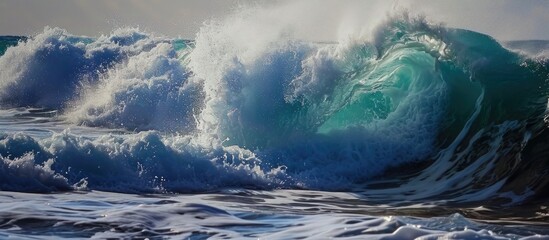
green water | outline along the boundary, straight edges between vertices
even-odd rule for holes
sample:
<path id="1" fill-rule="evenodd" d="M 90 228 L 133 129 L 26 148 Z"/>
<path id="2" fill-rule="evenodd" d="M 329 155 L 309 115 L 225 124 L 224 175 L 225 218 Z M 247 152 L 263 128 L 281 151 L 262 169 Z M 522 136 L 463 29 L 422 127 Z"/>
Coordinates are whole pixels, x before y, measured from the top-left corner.
<path id="1" fill-rule="evenodd" d="M 15 46 L 20 41 L 24 41 L 28 38 L 20 36 L 0 36 L 0 56 L 4 54 L 8 47 L 9 48 L 11 46 Z"/>

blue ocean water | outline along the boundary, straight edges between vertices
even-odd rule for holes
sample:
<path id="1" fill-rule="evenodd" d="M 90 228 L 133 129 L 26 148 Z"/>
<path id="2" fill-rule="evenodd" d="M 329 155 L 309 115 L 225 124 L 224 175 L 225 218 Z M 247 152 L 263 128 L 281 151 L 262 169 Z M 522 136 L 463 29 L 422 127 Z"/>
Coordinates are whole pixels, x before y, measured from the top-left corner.
<path id="1" fill-rule="evenodd" d="M 333 43 L 310 42 L 274 34 L 245 39 L 239 30 L 247 27 L 239 21 L 219 21 L 204 25 L 194 40 L 167 38 L 133 28 L 122 28 L 96 38 L 76 36 L 60 28 L 46 27 L 43 32 L 31 37 L 0 37 L 0 200 L 0 238 L 97 238 L 258 239 L 321 239 L 325 238 L 374 239 L 548 239 L 548 148 L 547 113 L 549 69 L 546 41 L 499 42 L 489 36 L 473 31 L 443 27 L 403 13 L 389 18 L 376 28 L 371 39 L 355 39 Z"/>

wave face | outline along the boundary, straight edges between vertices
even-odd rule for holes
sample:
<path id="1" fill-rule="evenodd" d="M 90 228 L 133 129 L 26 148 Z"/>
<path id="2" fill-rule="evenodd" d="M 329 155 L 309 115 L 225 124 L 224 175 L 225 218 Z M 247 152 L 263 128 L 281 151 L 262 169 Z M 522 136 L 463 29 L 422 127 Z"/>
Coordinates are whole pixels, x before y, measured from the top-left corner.
<path id="1" fill-rule="evenodd" d="M 513 203 L 547 196 L 546 166 L 540 170 L 534 163 L 543 163 L 545 136 L 545 123 L 548 95 L 549 66 L 547 59 L 507 49 L 491 37 L 475 32 L 432 25 L 421 19 L 404 15 L 390 18 L 378 27 L 371 40 L 357 39 L 336 43 L 316 43 L 296 40 L 277 33 L 248 39 L 239 33 L 250 31 L 250 25 L 242 24 L 242 19 L 230 19 L 205 25 L 193 41 L 159 37 L 133 29 L 120 29 L 99 38 L 74 36 L 61 29 L 50 28 L 7 49 L 0 59 L 0 101 L 3 107 L 2 120 L 12 125 L 0 139 L 0 188 L 4 190 L 49 192 L 76 189 L 93 189 L 127 192 L 181 192 L 206 191 L 229 187 L 266 189 L 279 188 L 331 190 L 367 189 L 368 194 L 389 200 L 444 198 L 460 201 L 492 200 Z M 534 173 L 527 181 L 518 180 L 525 172 Z M 53 129 L 45 133 L 32 132 L 37 128 Z M 18 179 L 28 179 L 23 188 Z"/>

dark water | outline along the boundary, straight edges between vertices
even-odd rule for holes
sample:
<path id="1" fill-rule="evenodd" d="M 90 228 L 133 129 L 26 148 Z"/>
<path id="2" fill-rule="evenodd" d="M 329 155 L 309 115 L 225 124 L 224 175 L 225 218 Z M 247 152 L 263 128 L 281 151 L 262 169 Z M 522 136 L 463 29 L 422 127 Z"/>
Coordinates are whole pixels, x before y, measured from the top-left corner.
<path id="1" fill-rule="evenodd" d="M 17 45 L 17 43 L 21 41 L 25 41 L 27 39 L 26 37 L 18 36 L 1 36 L 0 45 L 0 55 L 3 55 L 8 47 Z"/>

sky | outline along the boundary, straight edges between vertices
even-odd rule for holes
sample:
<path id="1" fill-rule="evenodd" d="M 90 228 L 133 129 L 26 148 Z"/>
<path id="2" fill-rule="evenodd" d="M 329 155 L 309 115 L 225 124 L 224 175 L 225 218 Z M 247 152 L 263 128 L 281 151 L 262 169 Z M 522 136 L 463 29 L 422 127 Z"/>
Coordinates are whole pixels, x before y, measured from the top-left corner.
<path id="1" fill-rule="evenodd" d="M 76 35 L 97 36 L 108 33 L 117 28 L 126 26 L 139 27 L 143 30 L 167 36 L 193 39 L 204 23 L 211 19 L 223 20 L 227 16 L 250 6 L 266 9 L 273 13 L 273 22 L 282 22 L 293 25 L 301 37 L 321 41 L 334 41 L 343 33 L 370 30 L 374 24 L 396 9 L 405 9 L 414 14 L 423 14 L 432 22 L 443 22 L 446 26 L 464 28 L 488 34 L 500 40 L 549 39 L 549 0 L 462 0 L 458 1 L 446 0 L 390 0 L 386 1 L 374 0 L 233 0 L 0 0 L 0 35 L 34 35 L 42 32 L 45 26 L 65 28 L 68 32 Z"/>

